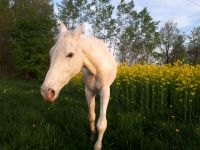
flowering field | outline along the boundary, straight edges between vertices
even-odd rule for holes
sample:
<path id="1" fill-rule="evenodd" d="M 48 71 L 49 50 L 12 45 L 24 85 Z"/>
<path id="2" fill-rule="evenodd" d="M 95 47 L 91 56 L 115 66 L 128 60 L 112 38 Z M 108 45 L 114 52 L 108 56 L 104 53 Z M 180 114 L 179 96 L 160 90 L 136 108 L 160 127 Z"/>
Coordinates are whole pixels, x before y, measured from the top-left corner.
<path id="1" fill-rule="evenodd" d="M 135 109 L 146 115 L 150 115 L 157 116 L 166 117 L 169 119 L 176 119 L 187 122 L 198 121 L 200 120 L 200 65 L 193 66 L 186 64 L 182 65 L 181 62 L 178 62 L 172 66 L 170 65 L 156 66 L 158 65 L 141 65 L 139 64 L 131 67 L 127 65 L 119 65 L 117 78 L 112 88 L 112 96 L 115 101 L 124 105 L 130 109 Z"/>
<path id="2" fill-rule="evenodd" d="M 174 120 L 191 123 L 200 121 L 200 65 L 192 66 L 187 64 L 183 64 L 180 62 L 178 62 L 172 66 L 173 65 L 163 65 L 161 66 L 152 64 L 150 65 L 144 65 L 138 64 L 133 66 L 129 66 L 125 64 L 118 65 L 118 72 L 116 80 L 112 86 L 111 95 L 111 100 L 119 104 L 122 108 L 136 111 L 142 115 L 162 118 L 165 119 Z M 80 86 L 82 78 L 81 75 L 74 78 L 73 82 L 75 86 Z"/>

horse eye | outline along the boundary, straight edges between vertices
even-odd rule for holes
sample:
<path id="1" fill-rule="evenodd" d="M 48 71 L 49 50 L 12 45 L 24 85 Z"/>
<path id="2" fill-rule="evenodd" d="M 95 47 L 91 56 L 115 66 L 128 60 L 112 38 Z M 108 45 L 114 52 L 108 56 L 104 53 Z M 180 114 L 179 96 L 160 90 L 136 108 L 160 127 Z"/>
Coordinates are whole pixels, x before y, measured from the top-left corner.
<path id="1" fill-rule="evenodd" d="M 68 53 L 66 57 L 71 57 L 69 58 L 73 57 L 74 53 L 73 52 L 69 52 L 71 53 Z"/>

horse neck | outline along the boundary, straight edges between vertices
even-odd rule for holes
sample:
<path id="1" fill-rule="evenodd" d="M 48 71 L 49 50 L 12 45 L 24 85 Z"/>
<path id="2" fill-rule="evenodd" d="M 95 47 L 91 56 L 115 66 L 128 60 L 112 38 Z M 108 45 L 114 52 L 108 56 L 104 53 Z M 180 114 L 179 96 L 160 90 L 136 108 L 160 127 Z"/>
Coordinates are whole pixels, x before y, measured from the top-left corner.
<path id="1" fill-rule="evenodd" d="M 97 70 L 96 66 L 93 61 L 91 61 L 90 57 L 87 56 L 89 55 L 84 55 L 84 59 L 83 66 L 87 68 L 92 74 L 96 75 L 97 74 Z"/>
<path id="2" fill-rule="evenodd" d="M 84 60 L 83 64 L 85 68 L 86 67 L 92 74 L 97 74 L 98 70 L 99 67 L 100 69 L 100 63 L 101 65 L 100 61 L 104 58 L 99 57 L 101 56 L 103 56 L 98 54 L 102 52 L 100 50 L 99 52 L 98 45 L 93 45 L 95 44 L 97 39 L 84 36 L 84 38 L 81 38 L 80 42 L 81 42 L 83 54 L 84 56 Z"/>

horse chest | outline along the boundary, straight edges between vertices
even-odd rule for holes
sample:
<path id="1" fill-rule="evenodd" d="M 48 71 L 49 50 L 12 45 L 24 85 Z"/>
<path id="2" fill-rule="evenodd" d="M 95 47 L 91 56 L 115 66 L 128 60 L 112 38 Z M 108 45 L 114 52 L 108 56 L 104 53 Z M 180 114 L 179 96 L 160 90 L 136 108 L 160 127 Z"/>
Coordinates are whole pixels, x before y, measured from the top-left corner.
<path id="1" fill-rule="evenodd" d="M 92 91 L 98 91 L 100 88 L 100 84 L 99 80 L 97 76 L 92 74 L 88 69 L 84 68 L 83 71 L 83 78 L 85 86 L 86 86 Z"/>

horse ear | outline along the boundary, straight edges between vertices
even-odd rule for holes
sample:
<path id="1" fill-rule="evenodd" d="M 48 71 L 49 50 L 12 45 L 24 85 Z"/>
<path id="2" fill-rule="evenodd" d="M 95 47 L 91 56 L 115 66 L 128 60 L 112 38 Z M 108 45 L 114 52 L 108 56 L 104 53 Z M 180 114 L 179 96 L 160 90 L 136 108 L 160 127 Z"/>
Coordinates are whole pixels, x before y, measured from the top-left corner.
<path id="1" fill-rule="evenodd" d="M 60 22 L 58 25 L 59 34 L 60 33 L 68 31 L 67 30 L 67 29 L 64 23 Z"/>
<path id="2" fill-rule="evenodd" d="M 75 36 L 78 38 L 80 38 L 81 34 L 84 34 L 85 30 L 85 28 L 84 24 L 81 24 L 80 26 L 75 29 Z"/>

